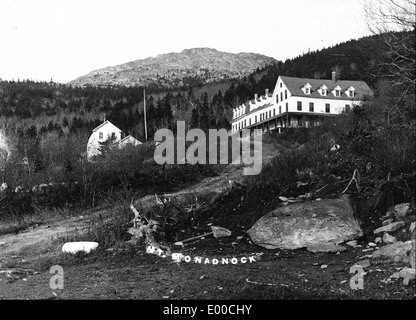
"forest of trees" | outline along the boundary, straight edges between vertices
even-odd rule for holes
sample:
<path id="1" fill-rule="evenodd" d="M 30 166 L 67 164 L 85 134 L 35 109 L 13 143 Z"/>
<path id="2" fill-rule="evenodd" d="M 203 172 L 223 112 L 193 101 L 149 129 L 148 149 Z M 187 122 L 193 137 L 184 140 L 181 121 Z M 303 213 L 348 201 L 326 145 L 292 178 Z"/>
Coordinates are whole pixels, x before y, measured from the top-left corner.
<path id="1" fill-rule="evenodd" d="M 380 53 L 385 51 L 386 43 L 383 34 L 376 35 L 346 42 L 327 49 L 306 53 L 298 57 L 268 66 L 240 80 L 224 80 L 224 90 L 207 93 L 204 87 L 184 87 L 166 90 L 158 87 L 146 87 L 146 98 L 148 136 L 150 140 L 157 129 L 166 127 L 174 130 L 176 120 L 184 120 L 189 128 L 229 128 L 233 108 L 253 97 L 255 93 L 262 94 L 267 87 L 271 92 L 279 75 L 283 75 L 310 78 L 330 78 L 332 70 L 336 70 L 341 79 L 364 80 L 375 90 L 382 85 L 383 63 L 384 58 Z M 88 133 L 102 122 L 104 115 L 126 134 L 130 134 L 143 141 L 144 137 L 143 88 L 118 86 L 96 87 L 90 85 L 83 87 L 76 87 L 50 82 L 0 81 L 0 127 L 7 135 L 35 139 L 50 134 L 66 135 L 78 132 Z M 397 38 L 409 36 L 409 31 L 394 34 Z"/>

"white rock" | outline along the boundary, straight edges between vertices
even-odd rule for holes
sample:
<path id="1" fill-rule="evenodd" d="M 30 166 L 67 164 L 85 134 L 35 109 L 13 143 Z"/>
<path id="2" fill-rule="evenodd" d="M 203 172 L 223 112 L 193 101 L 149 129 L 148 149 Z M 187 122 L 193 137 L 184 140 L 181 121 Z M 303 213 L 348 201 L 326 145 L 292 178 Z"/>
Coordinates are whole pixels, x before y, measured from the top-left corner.
<path id="1" fill-rule="evenodd" d="M 393 222 L 393 219 L 389 219 L 385 220 L 382 222 L 382 226 L 388 225 L 389 224 Z"/>
<path id="2" fill-rule="evenodd" d="M 68 253 L 72 253 L 74 254 L 80 251 L 82 251 L 88 253 L 94 250 L 99 246 L 98 242 L 87 242 L 83 241 L 85 242 L 69 242 L 64 244 L 62 248 L 62 251 Z"/>
<path id="3" fill-rule="evenodd" d="M 412 248 L 412 246 L 411 241 L 404 242 L 400 241 L 399 241 L 392 244 L 389 244 L 380 248 L 380 249 L 372 253 L 372 258 L 388 258 L 398 262 L 404 259 L 408 259 L 407 254 Z"/>
<path id="4" fill-rule="evenodd" d="M 389 233 L 385 233 L 383 236 L 383 242 L 387 244 L 391 244 L 397 242 L 396 238 L 395 237 L 390 235 Z"/>
<path id="5" fill-rule="evenodd" d="M 346 242 L 346 245 L 353 247 L 357 246 L 357 240 L 354 240 Z"/>
<path id="6" fill-rule="evenodd" d="M 399 204 L 395 206 L 394 207 L 394 212 L 397 218 L 404 218 L 410 211 L 411 206 L 410 203 L 401 203 L 403 204 Z"/>
<path id="7" fill-rule="evenodd" d="M 376 234 L 384 232 L 393 232 L 399 229 L 405 225 L 406 224 L 402 221 L 398 221 L 379 228 L 375 230 L 374 229 L 374 234 Z"/>
<path id="8" fill-rule="evenodd" d="M 366 260 L 361 260 L 356 263 L 356 265 L 359 265 L 364 268 L 367 268 L 371 266 L 370 260 L 368 259 L 364 259 Z"/>

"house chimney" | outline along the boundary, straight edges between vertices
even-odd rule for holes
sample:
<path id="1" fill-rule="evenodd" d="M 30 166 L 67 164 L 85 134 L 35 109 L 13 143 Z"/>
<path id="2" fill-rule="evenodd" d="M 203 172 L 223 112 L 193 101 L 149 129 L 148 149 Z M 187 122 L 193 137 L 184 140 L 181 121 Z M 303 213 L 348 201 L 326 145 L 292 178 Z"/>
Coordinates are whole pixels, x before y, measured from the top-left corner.
<path id="1" fill-rule="evenodd" d="M 269 91 L 269 89 L 265 89 L 265 94 L 266 98 L 267 98 Z"/>
<path id="2" fill-rule="evenodd" d="M 332 82 L 335 83 L 337 79 L 336 78 L 336 71 L 332 71 Z"/>

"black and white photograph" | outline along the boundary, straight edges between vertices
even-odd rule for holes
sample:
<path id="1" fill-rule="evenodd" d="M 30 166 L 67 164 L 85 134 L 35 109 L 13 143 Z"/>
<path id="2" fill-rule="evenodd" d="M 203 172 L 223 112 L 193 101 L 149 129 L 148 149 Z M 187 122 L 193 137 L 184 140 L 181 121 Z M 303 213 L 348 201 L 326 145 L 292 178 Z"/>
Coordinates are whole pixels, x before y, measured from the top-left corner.
<path id="1" fill-rule="evenodd" d="M 0 0 L 0 300 L 108 301 L 129 300 L 129 305 L 117 305 L 118 310 L 136 310 L 139 319 L 144 309 L 156 318 L 182 318 L 225 317 L 260 318 L 260 314 L 273 313 L 289 300 L 292 312 L 303 309 L 301 301 L 415 300 L 416 154 L 416 104 L 415 100 L 416 58 L 416 0 L 68 0 Z"/>

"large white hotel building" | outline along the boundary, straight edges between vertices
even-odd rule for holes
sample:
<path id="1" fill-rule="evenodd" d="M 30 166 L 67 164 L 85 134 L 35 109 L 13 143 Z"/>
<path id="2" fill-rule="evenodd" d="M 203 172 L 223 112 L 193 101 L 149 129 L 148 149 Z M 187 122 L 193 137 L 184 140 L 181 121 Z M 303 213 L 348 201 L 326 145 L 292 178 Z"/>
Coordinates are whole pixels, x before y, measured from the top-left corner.
<path id="1" fill-rule="evenodd" d="M 364 81 L 337 80 L 335 72 L 332 72 L 332 79 L 328 80 L 324 79 L 313 79 L 279 76 L 273 92 L 270 94 L 267 88 L 264 95 L 255 95 L 253 99 L 233 109 L 233 118 L 231 122 L 231 128 L 233 133 L 238 133 L 242 128 L 260 129 L 264 132 L 278 129 L 279 133 L 284 128 L 308 127 L 320 124 L 324 116 L 335 116 L 339 114 L 347 108 L 352 108 L 356 105 L 361 104 L 364 99 L 373 95 L 372 91 Z"/>

